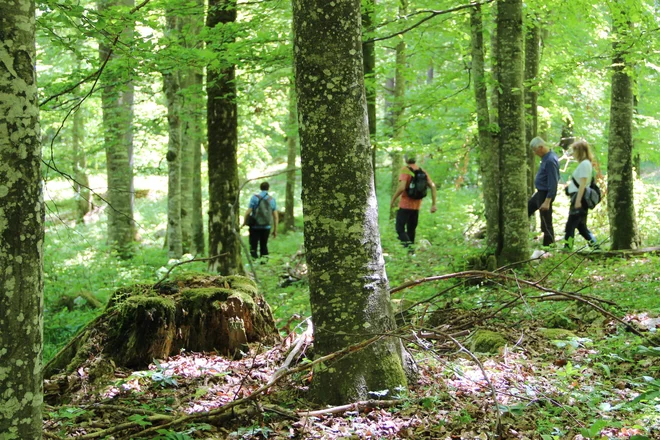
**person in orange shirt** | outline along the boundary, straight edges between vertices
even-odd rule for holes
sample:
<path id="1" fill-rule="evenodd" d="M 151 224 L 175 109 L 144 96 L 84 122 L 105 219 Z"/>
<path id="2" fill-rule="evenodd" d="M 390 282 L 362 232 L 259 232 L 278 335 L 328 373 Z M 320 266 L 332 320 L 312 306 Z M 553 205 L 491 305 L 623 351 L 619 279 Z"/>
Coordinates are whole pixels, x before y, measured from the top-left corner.
<path id="1" fill-rule="evenodd" d="M 397 199 L 401 196 L 399 203 L 399 209 L 396 216 L 396 230 L 400 241 L 407 247 L 414 243 L 419 214 L 422 202 L 422 198 L 418 199 L 411 198 L 408 194 L 408 190 L 412 181 L 416 171 L 421 169 L 416 163 L 416 154 L 408 152 L 404 157 L 407 165 L 402 167 L 400 171 L 398 186 L 391 200 L 391 206 L 395 208 Z M 432 199 L 432 205 L 430 210 L 431 214 L 437 211 L 437 189 L 429 174 L 424 171 L 426 173 L 427 185 L 431 189 Z"/>

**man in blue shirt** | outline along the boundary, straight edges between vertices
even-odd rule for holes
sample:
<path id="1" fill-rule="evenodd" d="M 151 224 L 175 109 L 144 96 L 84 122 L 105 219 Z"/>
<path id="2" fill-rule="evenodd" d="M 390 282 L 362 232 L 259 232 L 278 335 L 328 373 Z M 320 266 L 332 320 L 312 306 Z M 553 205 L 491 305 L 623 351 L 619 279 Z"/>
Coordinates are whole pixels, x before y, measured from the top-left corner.
<path id="1" fill-rule="evenodd" d="M 268 239 L 272 229 L 273 238 L 277 238 L 278 214 L 275 199 L 268 195 L 269 186 L 269 182 L 263 182 L 260 186 L 261 192 L 252 196 L 249 203 L 249 206 L 245 213 L 243 226 L 249 225 L 249 241 L 251 258 L 258 259 L 257 249 L 259 246 L 260 256 L 263 257 L 268 255 Z"/>
<path id="2" fill-rule="evenodd" d="M 528 215 L 531 216 L 538 210 L 540 215 L 541 223 L 541 230 L 543 233 L 543 246 L 548 246 L 554 243 L 554 231 L 552 221 L 552 203 L 556 196 L 559 177 L 559 164 L 557 155 L 547 147 L 544 140 L 540 137 L 536 137 L 530 141 L 530 147 L 534 153 L 541 158 L 541 162 L 535 178 L 535 186 L 537 190 L 528 201 Z"/>

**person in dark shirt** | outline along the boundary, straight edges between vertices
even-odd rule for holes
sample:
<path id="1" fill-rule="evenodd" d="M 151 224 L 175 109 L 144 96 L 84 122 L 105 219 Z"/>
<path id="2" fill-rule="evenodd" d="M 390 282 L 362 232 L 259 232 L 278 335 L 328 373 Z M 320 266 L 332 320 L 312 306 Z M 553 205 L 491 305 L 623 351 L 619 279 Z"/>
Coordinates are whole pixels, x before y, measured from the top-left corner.
<path id="1" fill-rule="evenodd" d="M 540 137 L 536 137 L 530 141 L 530 147 L 534 153 L 541 158 L 541 162 L 535 178 L 535 185 L 536 191 L 528 202 L 528 216 L 532 216 L 538 209 L 540 215 L 541 223 L 541 230 L 543 233 L 543 246 L 548 246 L 555 242 L 555 238 L 552 220 L 552 203 L 556 196 L 559 177 L 559 164 L 557 155 L 547 147 L 544 140 Z"/>

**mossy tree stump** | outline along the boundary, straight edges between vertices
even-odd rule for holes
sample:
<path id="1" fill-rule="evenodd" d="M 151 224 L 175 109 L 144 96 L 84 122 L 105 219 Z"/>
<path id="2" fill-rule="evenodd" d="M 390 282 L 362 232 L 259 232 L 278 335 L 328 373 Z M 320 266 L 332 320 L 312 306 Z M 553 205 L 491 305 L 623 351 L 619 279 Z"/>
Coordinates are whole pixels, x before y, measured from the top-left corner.
<path id="1" fill-rule="evenodd" d="M 46 367 L 45 378 L 60 372 L 70 373 L 88 361 L 100 357 L 113 361 L 115 365 L 136 369 L 145 367 L 155 359 L 161 359 L 178 353 L 183 349 L 190 351 L 214 351 L 227 356 L 235 356 L 246 349 L 248 343 L 261 341 L 267 344 L 275 342 L 279 338 L 269 306 L 258 293 L 256 285 L 249 279 L 238 276 L 216 276 L 189 275 L 157 286 L 139 285 L 121 289 L 115 292 L 102 315 L 83 329 Z"/>

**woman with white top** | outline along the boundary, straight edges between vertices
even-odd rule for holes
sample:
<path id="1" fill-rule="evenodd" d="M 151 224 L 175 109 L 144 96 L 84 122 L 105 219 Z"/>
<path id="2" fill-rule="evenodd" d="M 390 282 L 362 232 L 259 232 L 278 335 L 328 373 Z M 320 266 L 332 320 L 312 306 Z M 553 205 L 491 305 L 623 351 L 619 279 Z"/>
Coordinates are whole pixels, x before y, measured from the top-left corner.
<path id="1" fill-rule="evenodd" d="M 588 209 L 583 199 L 586 190 L 590 184 L 592 179 L 593 165 L 593 156 L 589 145 L 585 140 L 580 140 L 572 143 L 573 157 L 578 161 L 578 165 L 573 173 L 567 187 L 567 192 L 571 200 L 569 215 L 567 220 L 565 232 L 566 248 L 572 249 L 576 229 L 589 243 L 590 246 L 597 246 L 597 241 L 595 235 L 587 228 L 587 221 Z"/>

